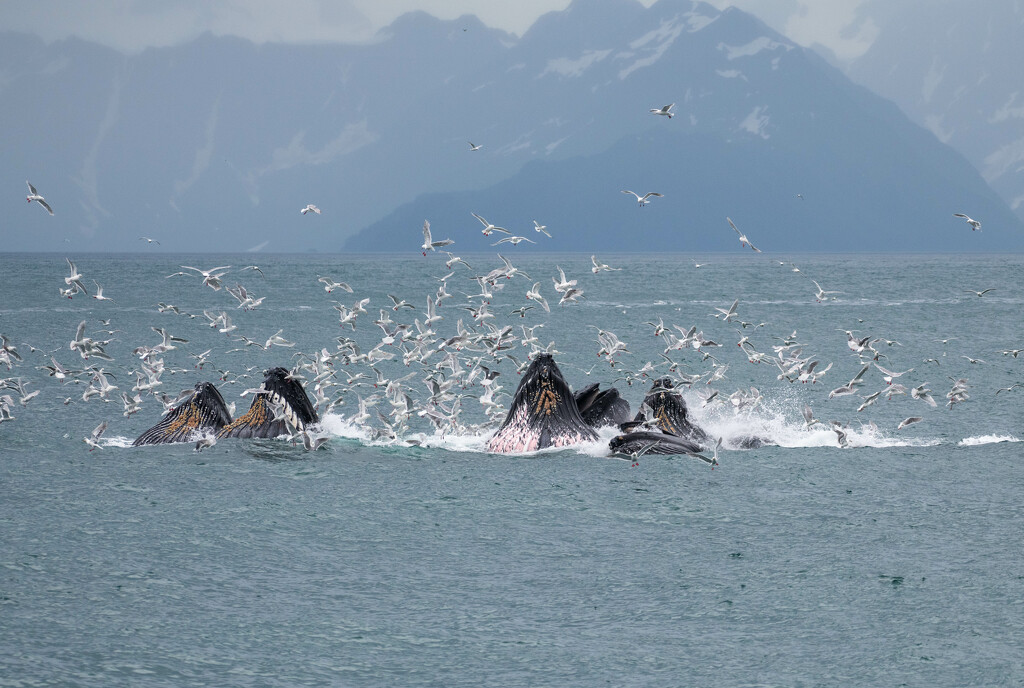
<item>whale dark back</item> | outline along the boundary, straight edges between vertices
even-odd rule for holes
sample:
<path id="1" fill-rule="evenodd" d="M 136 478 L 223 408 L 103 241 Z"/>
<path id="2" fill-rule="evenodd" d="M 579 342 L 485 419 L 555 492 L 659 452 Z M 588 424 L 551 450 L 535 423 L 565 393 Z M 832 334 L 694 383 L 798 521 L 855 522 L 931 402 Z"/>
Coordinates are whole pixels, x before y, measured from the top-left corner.
<path id="1" fill-rule="evenodd" d="M 628 421 L 630 416 L 630 407 L 628 402 L 621 397 L 617 389 L 613 387 L 601 390 L 598 383 L 594 383 L 576 392 L 574 397 L 583 420 L 589 425 L 595 428 L 599 428 L 607 425 L 616 426 Z"/>

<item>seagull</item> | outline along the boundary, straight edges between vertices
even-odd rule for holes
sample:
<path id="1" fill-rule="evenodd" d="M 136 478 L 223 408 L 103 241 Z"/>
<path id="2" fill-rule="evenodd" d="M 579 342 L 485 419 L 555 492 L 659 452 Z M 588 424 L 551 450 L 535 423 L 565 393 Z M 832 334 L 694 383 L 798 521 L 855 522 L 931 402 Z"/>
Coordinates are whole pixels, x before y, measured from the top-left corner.
<path id="1" fill-rule="evenodd" d="M 559 281 L 552 277 L 555 290 L 560 293 L 564 293 L 568 289 L 577 285 L 578 280 L 567 280 L 565 273 L 557 264 L 556 267 L 559 273 Z"/>
<path id="2" fill-rule="evenodd" d="M 96 284 L 96 293 L 91 297 L 98 300 L 108 300 L 113 301 L 113 299 L 109 297 L 103 295 L 103 288 L 94 278 L 94 284 Z"/>
<path id="3" fill-rule="evenodd" d="M 481 233 L 485 236 L 488 236 L 495 231 L 497 231 L 511 235 L 511 232 L 505 228 L 499 227 L 490 223 L 482 217 L 475 213 L 471 213 L 484 227 Z"/>
<path id="4" fill-rule="evenodd" d="M 913 368 L 900 372 L 890 371 L 874 362 L 875 367 L 881 372 L 883 373 L 883 379 L 888 385 L 892 385 L 892 380 L 905 374 L 913 371 Z"/>
<path id="5" fill-rule="evenodd" d="M 974 294 L 980 298 L 985 294 L 989 292 L 994 291 L 994 288 L 988 288 L 980 291 L 969 290 L 965 290 L 965 294 L 966 293 Z"/>
<path id="6" fill-rule="evenodd" d="M 219 272 L 228 270 L 232 266 L 219 266 L 205 271 L 194 267 L 181 265 L 182 268 L 196 271 L 203 276 L 203 283 L 218 292 L 221 288 L 221 282 L 220 278 L 224 276 L 225 272 Z"/>
<path id="7" fill-rule="evenodd" d="M 99 439 L 106 429 L 108 425 L 108 421 L 103 421 L 92 431 L 89 437 L 85 437 L 83 441 L 91 447 L 90 451 L 97 449 L 101 449 L 102 447 L 99 443 Z"/>
<path id="8" fill-rule="evenodd" d="M 316 214 L 321 214 L 321 210 L 316 206 L 312 204 L 309 204 L 299 211 L 302 215 L 306 215 L 307 213 L 312 212 Z"/>
<path id="9" fill-rule="evenodd" d="M 972 231 L 981 231 L 981 223 L 962 213 L 954 213 L 953 216 L 963 218 L 971 227 Z"/>
<path id="10" fill-rule="evenodd" d="M 536 232 L 542 233 L 551 238 L 551 234 L 546 231 L 546 225 L 540 225 L 534 218 L 533 222 L 534 226 Z"/>
<path id="11" fill-rule="evenodd" d="M 267 349 L 274 345 L 282 347 L 291 347 L 295 346 L 295 342 L 290 342 L 284 339 L 281 335 L 283 333 L 283 329 L 279 329 L 276 333 L 270 336 L 266 341 L 263 349 Z"/>
<path id="12" fill-rule="evenodd" d="M 819 419 L 814 418 L 812 410 L 809 405 L 804 405 L 802 412 L 803 416 L 805 420 L 805 427 L 809 429 L 812 425 L 820 423 Z"/>
<path id="13" fill-rule="evenodd" d="M 559 305 L 564 305 L 567 303 L 574 303 L 583 297 L 583 290 L 574 288 L 570 288 L 564 292 L 559 302 Z"/>
<path id="14" fill-rule="evenodd" d="M 602 263 L 597 260 L 595 255 L 592 255 L 591 259 L 593 265 L 592 269 L 592 273 L 597 274 L 602 271 L 618 271 L 623 269 L 621 268 L 613 268 L 606 264 Z"/>
<path id="15" fill-rule="evenodd" d="M 517 245 L 524 241 L 531 243 L 536 243 L 536 242 L 526 237 L 520 236 L 509 236 L 501 239 L 493 244 L 491 246 L 496 246 L 503 243 L 510 243 L 513 245 Z"/>
<path id="16" fill-rule="evenodd" d="M 924 419 L 921 417 L 908 417 L 899 423 L 897 430 L 900 430 L 909 425 L 919 422 Z"/>
<path id="17" fill-rule="evenodd" d="M 436 242 L 432 240 L 430 228 L 430 224 L 428 220 L 424 220 L 423 229 L 424 242 L 421 247 L 423 255 L 426 256 L 427 250 L 434 251 L 439 247 L 449 246 L 455 243 L 454 241 L 448 238 Z"/>
<path id="18" fill-rule="evenodd" d="M 216 436 L 213 434 L 208 434 L 199 438 L 195 445 L 194 452 L 200 452 L 215 445 L 216 443 Z"/>
<path id="19" fill-rule="evenodd" d="M 145 236 L 141 236 L 140 235 L 139 240 L 144 240 L 148 243 L 155 243 L 160 246 L 160 241 Z"/>
<path id="20" fill-rule="evenodd" d="M 470 151 L 471 152 L 478 151 L 484 146 L 480 145 L 476 145 L 469 141 Z"/>
<path id="21" fill-rule="evenodd" d="M 742 246 L 748 246 L 756 252 L 760 253 L 762 251 L 755 247 L 744 234 L 740 231 L 729 217 L 727 217 L 727 221 L 739 237 Z"/>
<path id="22" fill-rule="evenodd" d="M 550 313 L 550 308 L 546 300 L 539 292 L 540 282 L 535 282 L 531 290 L 526 293 L 526 297 L 539 303 L 546 312 Z"/>
<path id="23" fill-rule="evenodd" d="M 642 196 L 630 190 L 622 190 L 622 193 L 633 195 L 637 200 L 640 208 L 646 205 L 651 201 L 647 200 L 651 197 L 663 197 L 663 194 L 655 192 L 649 192 Z"/>
<path id="24" fill-rule="evenodd" d="M 461 264 L 465 265 L 468 269 L 472 270 L 472 267 L 465 261 L 461 257 L 457 256 L 450 252 L 445 251 L 449 258 L 445 263 L 446 269 L 450 269 L 453 264 L 461 263 Z"/>
<path id="25" fill-rule="evenodd" d="M 335 289 L 341 289 L 349 293 L 353 293 L 353 289 L 346 283 L 342 282 L 335 282 L 331 277 L 319 277 L 317 280 L 325 285 L 324 289 L 327 293 L 331 293 Z"/>
<path id="26" fill-rule="evenodd" d="M 649 112 L 656 115 L 667 116 L 670 120 L 673 116 L 675 114 L 670 111 L 674 107 L 675 103 L 671 103 L 673 104 L 666 105 L 659 109 L 655 108 L 650 109 Z"/>
<path id="27" fill-rule="evenodd" d="M 69 299 L 75 293 L 80 292 L 88 295 L 88 292 L 81 281 L 83 275 L 78 271 L 76 266 L 70 259 L 66 258 L 71 274 L 63 279 L 66 284 L 74 289 L 62 290 L 62 294 L 66 292 Z"/>
<path id="28" fill-rule="evenodd" d="M 825 300 L 827 300 L 829 295 L 843 293 L 839 291 L 827 291 L 822 288 L 815 280 L 812 280 L 812 284 L 813 282 L 817 288 L 817 292 L 815 296 L 816 299 L 819 303 Z"/>
<path id="29" fill-rule="evenodd" d="M 46 202 L 44 197 L 40 195 L 32 184 L 26 180 L 30 193 L 27 197 L 28 202 L 36 201 L 52 216 L 54 215 L 53 211 L 49 204 Z"/>
<path id="30" fill-rule="evenodd" d="M 415 309 L 415 307 L 404 300 L 399 299 L 393 295 L 387 294 L 388 298 L 394 303 L 393 310 L 398 311 L 402 307 L 406 307 L 411 309 Z"/>

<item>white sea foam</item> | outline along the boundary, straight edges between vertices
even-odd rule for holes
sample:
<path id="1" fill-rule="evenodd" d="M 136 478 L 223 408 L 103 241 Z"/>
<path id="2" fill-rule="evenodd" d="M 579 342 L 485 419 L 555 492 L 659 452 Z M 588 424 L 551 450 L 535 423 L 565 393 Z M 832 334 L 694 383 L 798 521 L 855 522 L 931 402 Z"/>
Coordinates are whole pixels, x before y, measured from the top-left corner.
<path id="1" fill-rule="evenodd" d="M 1022 440 L 1012 435 L 989 434 L 991 435 L 985 435 L 968 437 L 958 442 L 958 446 L 976 446 L 996 443 L 1009 442 L 1019 442 Z"/>

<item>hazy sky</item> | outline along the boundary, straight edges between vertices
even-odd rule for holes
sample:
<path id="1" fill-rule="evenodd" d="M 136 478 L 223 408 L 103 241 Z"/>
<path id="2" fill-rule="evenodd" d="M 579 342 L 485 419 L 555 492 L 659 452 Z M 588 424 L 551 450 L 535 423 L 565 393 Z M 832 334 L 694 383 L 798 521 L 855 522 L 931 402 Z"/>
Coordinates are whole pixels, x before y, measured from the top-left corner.
<path id="1" fill-rule="evenodd" d="M 543 13 L 568 7 L 569 0 L 369 0 L 31 0 L 0 0 L 0 27 L 37 34 L 49 41 L 74 35 L 132 53 L 150 46 L 165 46 L 189 40 L 206 31 L 221 35 L 236 35 L 258 42 L 369 41 L 375 32 L 405 12 L 420 9 L 446 20 L 466 14 L 475 14 L 486 24 L 520 35 Z M 856 14 L 866 0 L 708 0 L 719 9 L 732 4 L 757 16 L 801 45 L 819 43 L 832 49 L 840 58 L 853 58 L 865 50 L 876 33 L 870 20 L 861 22 Z M 648 7 L 654 0 L 639 0 Z"/>

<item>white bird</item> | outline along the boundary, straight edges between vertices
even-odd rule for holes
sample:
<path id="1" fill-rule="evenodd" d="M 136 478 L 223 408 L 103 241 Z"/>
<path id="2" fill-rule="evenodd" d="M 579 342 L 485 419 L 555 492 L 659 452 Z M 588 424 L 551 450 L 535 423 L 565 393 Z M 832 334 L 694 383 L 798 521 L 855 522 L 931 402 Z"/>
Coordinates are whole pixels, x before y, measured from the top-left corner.
<path id="1" fill-rule="evenodd" d="M 718 313 L 712 314 L 716 319 L 721 317 L 725 322 L 729 322 L 736 318 L 737 316 L 736 310 L 738 305 L 738 299 L 736 299 L 729 308 L 725 309 L 718 307 L 714 307 Z"/>
<path id="2" fill-rule="evenodd" d="M 83 441 L 91 447 L 90 451 L 97 449 L 101 449 L 102 447 L 99 443 L 99 439 L 105 431 L 108 425 L 108 421 L 103 421 L 91 432 L 90 436 L 86 437 Z"/>
<path id="3" fill-rule="evenodd" d="M 749 246 L 753 250 L 760 253 L 762 251 L 755 247 L 744 234 L 740 231 L 729 217 L 727 217 L 727 221 L 739 237 L 742 246 Z"/>
<path id="4" fill-rule="evenodd" d="M 592 255 L 591 258 L 593 266 L 591 270 L 595 275 L 602 271 L 618 271 L 623 269 L 621 268 L 613 268 L 606 264 L 602 263 L 597 260 L 595 255 Z"/>
<path id="5" fill-rule="evenodd" d="M 815 297 L 818 302 L 821 302 L 828 299 L 828 296 L 832 294 L 839 294 L 843 292 L 837 291 L 829 291 L 823 290 L 821 286 L 814 280 L 811 282 L 814 283 L 817 289 Z"/>
<path id="6" fill-rule="evenodd" d="M 484 146 L 480 145 L 476 145 L 469 141 L 470 151 L 471 152 L 478 151 Z"/>
<path id="7" fill-rule="evenodd" d="M 520 236 L 509 236 L 501 239 L 493 244 L 491 246 L 496 246 L 503 243 L 510 243 L 513 245 L 517 245 L 524 241 L 531 243 L 536 243 L 536 242 L 526 237 Z"/>
<path id="8" fill-rule="evenodd" d="M 909 425 L 919 422 L 924 419 L 921 417 L 908 417 L 899 423 L 897 430 L 900 430 Z"/>
<path id="9" fill-rule="evenodd" d="M 28 202 L 36 201 L 52 216 L 54 215 L 53 211 L 49 204 L 46 201 L 44 197 L 40 195 L 32 184 L 26 180 L 30 193 L 27 197 Z"/>
<path id="10" fill-rule="evenodd" d="M 70 259 L 66 258 L 71 274 L 64 278 L 65 283 L 73 288 L 66 290 L 62 290 L 62 294 L 67 294 L 69 299 L 72 294 L 80 292 L 88 295 L 88 292 L 81 281 L 83 275 L 78 271 L 76 266 Z"/>
<path id="11" fill-rule="evenodd" d="M 981 231 L 981 223 L 962 213 L 954 213 L 953 216 L 963 218 L 971 227 L 972 231 Z"/>
<path id="12" fill-rule="evenodd" d="M 535 301 L 541 305 L 546 312 L 550 313 L 550 308 L 546 300 L 539 292 L 540 282 L 536 282 L 530 290 L 526 294 L 527 298 Z"/>
<path id="13" fill-rule="evenodd" d="M 980 297 L 989 292 L 994 291 L 994 288 L 989 288 L 979 291 L 969 290 L 965 290 L 965 293 L 970 293 Z"/>
<path id="14" fill-rule="evenodd" d="M 113 299 L 103 295 L 103 288 L 94 278 L 94 284 L 96 284 L 96 293 L 91 297 L 98 300 L 108 300 L 113 301 Z"/>
<path id="15" fill-rule="evenodd" d="M 312 212 L 316 214 L 321 214 L 321 210 L 316 206 L 312 204 L 309 204 L 299 211 L 302 215 L 306 215 L 307 213 Z"/>
<path id="16" fill-rule="evenodd" d="M 267 349 L 274 345 L 282 347 L 291 347 L 295 346 L 295 342 L 290 342 L 284 339 L 281 335 L 283 333 L 283 329 L 279 329 L 276 333 L 270 336 L 266 341 L 263 349 Z"/>
<path id="17" fill-rule="evenodd" d="M 472 267 L 465 261 L 461 257 L 457 256 L 450 252 L 444 251 L 448 255 L 448 259 L 445 263 L 446 269 L 451 269 L 451 265 L 459 263 L 465 265 L 468 269 L 472 270 Z"/>
<path id="18" fill-rule="evenodd" d="M 412 309 L 416 307 L 406 301 L 398 298 L 391 294 L 387 294 L 388 298 L 394 303 L 393 310 L 398 311 L 402 307 L 406 307 Z"/>
<path id="19" fill-rule="evenodd" d="M 542 233 L 551 238 L 551 234 L 546 231 L 546 225 L 540 225 L 534 218 L 533 222 L 534 226 L 536 232 Z"/>
<path id="20" fill-rule="evenodd" d="M 675 114 L 670 111 L 674 107 L 675 103 L 671 103 L 673 104 L 666 105 L 659 109 L 654 107 L 648 111 L 656 115 L 667 116 L 670 120 L 673 116 Z"/>
<path id="21" fill-rule="evenodd" d="M 583 290 L 574 288 L 570 288 L 564 292 L 559 302 L 559 305 L 564 305 L 568 303 L 574 303 L 583 297 Z"/>
<path id="22" fill-rule="evenodd" d="M 182 268 L 196 271 L 203 276 L 203 284 L 209 286 L 216 291 L 220 291 L 222 283 L 220 278 L 227 272 L 218 272 L 228 270 L 232 266 L 219 266 L 206 271 L 194 267 L 181 265 Z"/>
<path id="23" fill-rule="evenodd" d="M 482 217 L 475 213 L 471 213 L 484 227 L 481 234 L 488 236 L 495 231 L 496 231 L 511 235 L 511 232 L 505 228 L 499 227 L 490 223 Z"/>
<path id="24" fill-rule="evenodd" d="M 341 289 L 349 293 L 353 293 L 353 289 L 346 283 L 342 282 L 335 282 L 331 277 L 319 277 L 318 281 L 324 284 L 325 292 L 330 293 L 336 289 Z"/>
<path id="25" fill-rule="evenodd" d="M 146 243 L 155 243 L 160 246 L 160 241 L 145 236 L 141 236 L 140 235 L 139 240 L 144 240 L 148 242 Z"/>
<path id="26" fill-rule="evenodd" d="M 196 452 L 200 452 L 215 445 L 216 443 L 216 436 L 213 434 L 208 434 L 199 438 L 195 445 L 194 450 Z"/>
<path id="27" fill-rule="evenodd" d="M 556 292 L 563 293 L 570 288 L 577 286 L 577 280 L 567 280 L 564 272 L 558 265 L 556 267 L 559 273 L 559 278 L 557 281 L 553 276 L 552 279 Z"/>
<path id="28" fill-rule="evenodd" d="M 887 384 L 891 385 L 893 379 L 897 378 L 914 370 L 913 368 L 899 372 L 891 371 L 875 363 L 874 362 L 875 367 L 881 372 L 883 373 L 883 379 Z"/>
<path id="29" fill-rule="evenodd" d="M 805 420 L 805 428 L 809 428 L 813 425 L 821 422 L 819 420 L 813 417 L 813 412 L 809 405 L 804 405 L 802 412 Z"/>
<path id="30" fill-rule="evenodd" d="M 650 197 L 663 197 L 663 194 L 655 192 L 649 192 L 642 196 L 630 190 L 623 190 L 621 193 L 633 195 L 637 200 L 640 207 L 647 205 L 650 201 Z"/>
<path id="31" fill-rule="evenodd" d="M 423 229 L 424 242 L 421 247 L 424 257 L 428 250 L 434 251 L 439 247 L 448 246 L 455 243 L 454 241 L 449 238 L 435 242 L 432 239 L 430 228 L 430 224 L 428 220 L 424 220 Z"/>

